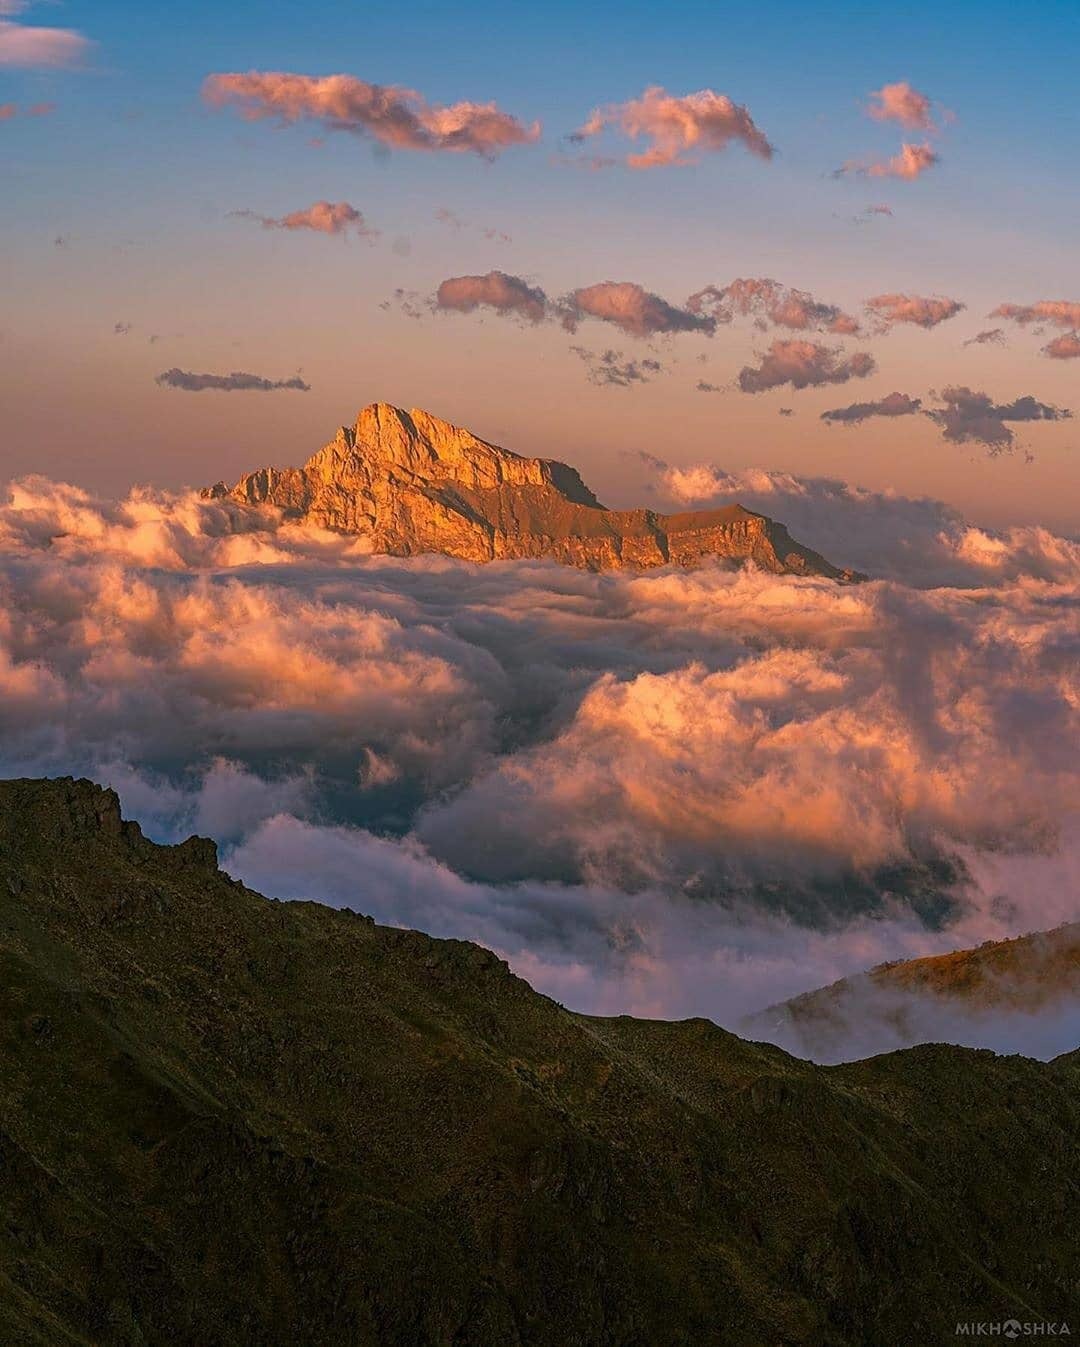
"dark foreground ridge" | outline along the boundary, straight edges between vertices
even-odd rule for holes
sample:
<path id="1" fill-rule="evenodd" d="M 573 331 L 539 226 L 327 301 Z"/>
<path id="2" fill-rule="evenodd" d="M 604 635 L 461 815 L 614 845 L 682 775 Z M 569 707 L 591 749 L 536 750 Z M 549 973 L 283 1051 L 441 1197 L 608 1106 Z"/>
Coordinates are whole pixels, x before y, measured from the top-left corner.
<path id="1" fill-rule="evenodd" d="M 342 426 L 334 439 L 310 457 L 303 467 L 261 468 L 242 477 L 231 489 L 223 481 L 201 492 L 207 499 L 226 499 L 246 507 L 273 506 L 288 519 L 367 538 L 375 552 L 403 556 L 434 552 L 476 562 L 543 557 L 590 570 L 654 567 L 669 564 L 693 566 L 714 558 L 734 564 L 750 562 L 772 573 L 822 576 L 846 582 L 866 578 L 838 567 L 793 539 L 782 524 L 737 505 L 704 511 L 664 514 L 648 509 L 618 511 L 605 508 L 572 467 L 555 460 L 522 457 L 417 408 L 409 412 L 383 402 L 362 408 L 353 427 Z"/>
<path id="2" fill-rule="evenodd" d="M 432 939 L 318 905 L 272 903 L 221 874 L 208 841 L 159 848 L 122 820 L 114 793 L 71 779 L 0 783 L 0 936 L 4 1033 L 0 1099 L 0 1342 L 16 1344 L 381 1347 L 636 1347 L 952 1343 L 957 1321 L 1061 1321 L 1076 1313 L 1080 1072 L 1075 1055 L 1050 1064 L 962 1049 L 926 1046 L 847 1066 L 824 1069 L 735 1037 L 702 1020 L 672 1023 L 576 1016 L 531 990 L 490 953 L 466 943 Z"/>

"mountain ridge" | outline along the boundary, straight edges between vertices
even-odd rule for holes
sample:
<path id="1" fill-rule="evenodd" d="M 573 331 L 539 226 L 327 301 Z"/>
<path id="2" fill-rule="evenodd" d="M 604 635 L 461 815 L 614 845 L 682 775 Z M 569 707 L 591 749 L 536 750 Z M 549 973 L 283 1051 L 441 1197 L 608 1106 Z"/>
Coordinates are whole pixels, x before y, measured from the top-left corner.
<path id="1" fill-rule="evenodd" d="M 535 992 L 487 949 L 378 925 L 351 911 L 264 899 L 219 870 L 212 841 L 159 847 L 123 818 L 116 795 L 89 781 L 0 781 L 0 1339 L 36 1347 L 318 1343 L 326 1347 L 667 1347 L 723 1342 L 728 1347 L 889 1347 L 951 1339 L 957 1322 L 975 1319 L 1061 1322 L 1076 1305 L 1075 1229 L 1080 1212 L 1074 1157 L 1080 1140 L 1080 1058 L 1048 1063 L 936 1045 L 826 1069 L 737 1037 L 702 1019 L 674 1023 L 577 1015 Z"/>
<path id="2" fill-rule="evenodd" d="M 611 510 L 604 507 L 574 468 L 557 460 L 522 457 L 419 409 L 407 410 L 376 402 L 361 410 L 353 427 L 344 426 L 300 468 L 263 467 L 242 476 L 232 488 L 222 481 L 202 490 L 203 497 L 279 508 L 287 518 L 310 522 L 336 531 L 370 537 L 375 552 L 404 556 L 434 551 L 476 562 L 545 557 L 590 570 L 700 564 L 710 558 L 748 562 L 777 574 L 819 575 L 842 581 L 862 579 L 858 573 L 836 567 L 819 554 L 795 541 L 781 523 L 738 506 L 665 514 L 649 509 Z"/>

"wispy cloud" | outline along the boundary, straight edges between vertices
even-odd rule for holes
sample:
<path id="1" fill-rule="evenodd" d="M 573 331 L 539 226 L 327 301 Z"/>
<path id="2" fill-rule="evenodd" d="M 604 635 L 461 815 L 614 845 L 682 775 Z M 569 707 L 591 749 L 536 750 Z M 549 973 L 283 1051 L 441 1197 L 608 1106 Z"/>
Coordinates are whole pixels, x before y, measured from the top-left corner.
<path id="1" fill-rule="evenodd" d="M 975 344 L 980 345 L 1004 345 L 1006 340 L 1004 330 L 999 327 L 981 331 L 963 343 L 965 347 Z"/>
<path id="2" fill-rule="evenodd" d="M 378 237 L 380 231 L 368 225 L 362 212 L 346 202 L 331 203 L 325 200 L 320 200 L 307 207 L 281 217 L 264 216 L 247 209 L 230 212 L 233 216 L 258 221 L 264 228 L 294 231 L 304 230 L 330 235 L 344 236 L 351 232 L 357 236 L 372 239 Z"/>
<path id="3" fill-rule="evenodd" d="M 204 99 L 213 106 L 236 105 L 247 120 L 274 118 L 284 126 L 303 120 L 317 120 L 328 130 L 341 130 L 366 135 L 389 147 L 424 151 L 471 152 L 490 159 L 508 147 L 537 141 L 540 134 L 540 123 L 525 123 L 491 103 L 460 102 L 450 105 L 429 104 L 421 93 L 404 87 L 378 85 L 344 74 L 319 77 L 283 72 L 247 72 L 209 75 L 203 86 Z"/>
<path id="4" fill-rule="evenodd" d="M 915 179 L 940 162 L 940 156 L 929 143 L 916 144 L 904 143 L 897 155 L 883 161 L 849 161 L 836 170 L 833 176 L 838 177 L 852 174 L 874 178 L 892 178 L 909 181 Z"/>
<path id="5" fill-rule="evenodd" d="M 624 359 L 621 351 L 608 349 L 601 353 L 596 353 L 580 346 L 572 346 L 570 350 L 588 365 L 588 380 L 596 385 L 627 387 L 647 382 L 655 375 L 661 373 L 663 368 L 660 362 L 652 358 L 636 359 Z"/>
<path id="6" fill-rule="evenodd" d="M 990 318 L 1002 318 L 1024 326 L 1042 322 L 1068 329 L 1080 329 L 1080 301 L 1064 300 L 1041 300 L 1032 304 L 1026 305 L 1011 303 L 1002 303 L 989 314 Z"/>
<path id="7" fill-rule="evenodd" d="M 770 278 L 738 278 L 724 287 L 708 286 L 689 297 L 686 309 L 695 314 L 707 314 L 724 323 L 730 322 L 736 316 L 753 316 L 773 325 L 801 331 L 820 330 L 839 335 L 853 335 L 860 331 L 859 321 L 836 305 L 819 301 L 807 292 L 787 287 Z"/>
<path id="8" fill-rule="evenodd" d="M 69 29 L 29 26 L 0 18 L 0 67 L 32 69 L 74 69 L 87 65 L 95 45 L 79 32 Z"/>
<path id="9" fill-rule="evenodd" d="M 766 160 L 773 158 L 774 148 L 757 126 L 746 107 L 735 103 L 727 96 L 708 89 L 682 96 L 670 94 L 660 86 L 651 86 L 638 98 L 596 109 L 584 125 L 568 138 L 575 143 L 581 143 L 611 127 L 634 141 L 644 141 L 644 149 L 626 155 L 625 163 L 635 170 L 677 165 L 683 166 L 697 162 L 703 152 L 720 152 L 734 141 L 741 142 L 751 154 Z"/>
<path id="10" fill-rule="evenodd" d="M 270 380 L 247 372 L 232 372 L 228 374 L 196 373 L 182 370 L 174 367 L 160 374 L 155 381 L 161 386 L 190 392 L 213 391 L 255 391 L 266 392 L 282 390 L 310 391 L 310 386 L 298 375 L 285 380 Z"/>
<path id="11" fill-rule="evenodd" d="M 868 419 L 877 417 L 892 418 L 914 414 L 920 410 L 922 405 L 921 400 L 899 392 L 893 392 L 878 400 L 854 403 L 844 407 L 827 410 L 821 413 L 820 419 L 832 423 L 851 425 L 859 424 Z"/>
<path id="12" fill-rule="evenodd" d="M 931 101 L 927 95 L 915 89 L 906 80 L 884 85 L 870 95 L 871 101 L 867 110 L 870 117 L 878 121 L 895 121 L 908 129 L 930 131 L 935 125 L 931 115 Z"/>

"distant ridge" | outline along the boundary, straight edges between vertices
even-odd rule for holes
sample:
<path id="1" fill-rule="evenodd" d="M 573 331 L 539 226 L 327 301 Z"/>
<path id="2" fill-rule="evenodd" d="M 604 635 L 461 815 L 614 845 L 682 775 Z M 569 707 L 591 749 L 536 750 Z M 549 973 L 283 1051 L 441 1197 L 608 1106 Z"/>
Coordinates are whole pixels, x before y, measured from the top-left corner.
<path id="1" fill-rule="evenodd" d="M 203 497 L 279 507 L 286 516 L 338 531 L 370 537 L 376 552 L 402 556 L 436 552 L 476 562 L 521 558 L 548 558 L 591 570 L 698 564 L 713 557 L 753 563 L 771 573 L 818 575 L 842 581 L 862 580 L 859 574 L 836 567 L 819 554 L 793 540 L 783 525 L 739 506 L 666 515 L 645 508 L 618 512 L 604 507 L 571 466 L 554 460 L 522 457 L 416 408 L 408 412 L 385 403 L 372 403 L 300 468 L 265 467 L 244 476 L 231 489 L 224 481 L 203 490 Z"/>

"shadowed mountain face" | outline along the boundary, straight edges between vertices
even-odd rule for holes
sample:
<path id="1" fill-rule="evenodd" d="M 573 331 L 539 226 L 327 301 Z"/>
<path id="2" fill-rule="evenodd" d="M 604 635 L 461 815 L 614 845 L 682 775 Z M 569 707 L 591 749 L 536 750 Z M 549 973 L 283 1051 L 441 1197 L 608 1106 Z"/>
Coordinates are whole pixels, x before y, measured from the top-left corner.
<path id="1" fill-rule="evenodd" d="M 794 541 L 782 525 L 736 505 L 716 510 L 665 515 L 649 510 L 613 511 L 604 508 L 572 467 L 556 461 L 521 457 L 425 413 L 377 403 L 362 409 L 353 428 L 340 427 L 336 439 L 314 454 L 302 468 L 263 468 L 244 477 L 230 490 L 224 482 L 203 490 L 209 498 L 227 497 L 251 505 L 273 505 L 290 517 L 334 530 L 369 536 L 375 551 L 404 556 L 433 551 L 477 562 L 518 558 L 549 558 L 591 570 L 676 564 L 690 566 L 712 557 L 753 562 L 770 572 L 819 575 L 846 580 L 861 578 L 836 568 L 818 554 Z"/>
<path id="2" fill-rule="evenodd" d="M 933 1046 L 828 1070 L 739 1039 L 702 1020 L 670 1023 L 581 1017 L 538 995 L 482 948 L 379 926 L 347 911 L 267 901 L 219 872 L 211 842 L 155 847 L 122 818 L 114 793 L 68 780 L 0 782 L 0 1341 L 23 1344 L 274 1344 L 367 1347 L 671 1347 L 681 1344 L 902 1344 L 952 1341 L 958 1320 L 1064 1321 L 1077 1304 L 1075 1155 L 1080 1144 L 1080 1067 L 1075 1056 L 1050 1064 Z"/>
<path id="3" fill-rule="evenodd" d="M 1017 1025 L 1017 1038 L 1034 1048 L 1037 1022 L 1061 1027 L 1068 1042 L 1074 1027 L 1080 1033 L 1080 923 L 1070 923 L 1055 929 L 936 956 L 884 964 L 865 973 L 798 996 L 745 1018 L 742 1025 L 748 1033 L 765 1036 L 798 1052 L 826 1060 L 884 1046 L 901 1046 L 960 1028 L 977 1032 L 980 1024 Z"/>

